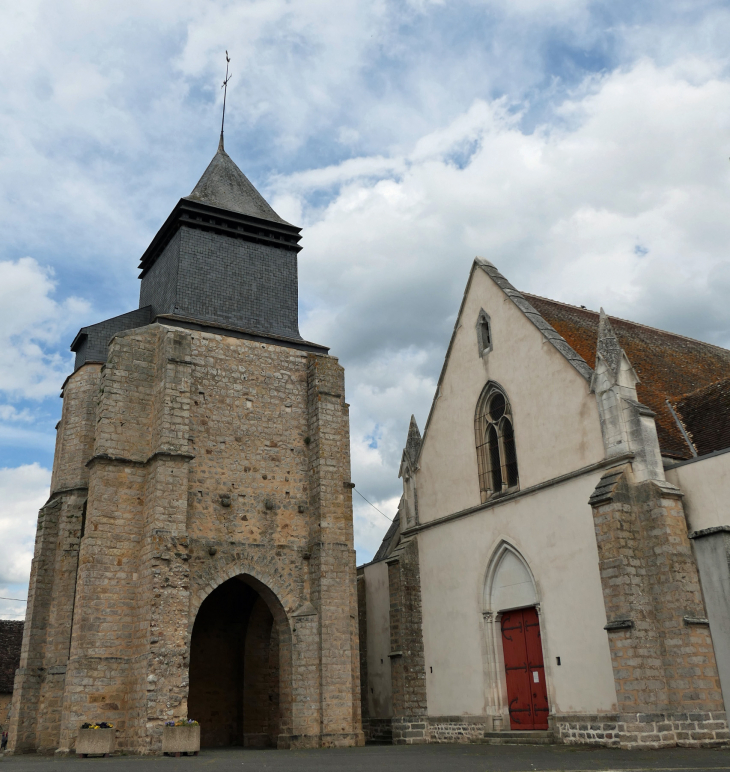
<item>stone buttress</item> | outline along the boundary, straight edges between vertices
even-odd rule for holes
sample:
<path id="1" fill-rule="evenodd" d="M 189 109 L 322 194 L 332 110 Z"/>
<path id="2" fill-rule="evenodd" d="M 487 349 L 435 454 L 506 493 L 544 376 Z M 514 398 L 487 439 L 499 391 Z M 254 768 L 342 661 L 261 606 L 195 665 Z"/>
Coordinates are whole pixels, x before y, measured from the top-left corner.
<path id="1" fill-rule="evenodd" d="M 392 717 L 380 718 L 368 715 L 367 688 L 367 637 L 368 613 L 364 569 L 359 569 L 357 589 L 359 597 L 361 659 L 360 663 L 361 677 L 363 726 L 370 741 L 398 744 L 422 744 L 430 741 L 422 621 L 421 581 L 418 542 L 417 537 L 401 538 L 401 531 L 418 523 L 417 495 L 414 478 L 422 438 L 412 415 L 399 473 L 403 481 L 403 495 L 400 501 L 397 514 L 373 562 L 384 559 L 387 569 L 389 650 L 389 674 L 391 685 Z"/>
<path id="2" fill-rule="evenodd" d="M 606 316 L 601 310 L 596 367 L 591 386 L 598 402 L 607 457 L 628 453 L 634 457 L 607 470 L 591 497 L 607 621 L 606 627 L 612 658 L 618 710 L 617 715 L 589 717 L 579 726 L 559 721 L 556 734 L 567 742 L 595 742 L 625 747 L 723 744 L 729 735 L 712 642 L 696 564 L 688 535 L 681 491 L 665 480 L 652 412 L 636 400 L 637 377 Z"/>

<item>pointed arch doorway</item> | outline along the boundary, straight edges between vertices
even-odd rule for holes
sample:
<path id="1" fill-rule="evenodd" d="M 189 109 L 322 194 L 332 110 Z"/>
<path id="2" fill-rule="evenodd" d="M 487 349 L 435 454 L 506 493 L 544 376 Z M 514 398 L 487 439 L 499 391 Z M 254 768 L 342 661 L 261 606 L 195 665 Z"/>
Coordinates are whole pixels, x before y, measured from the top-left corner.
<path id="1" fill-rule="evenodd" d="M 534 580 L 526 561 L 512 545 L 502 542 L 494 552 L 488 568 L 485 586 L 485 608 L 484 615 L 488 657 L 487 696 L 494 717 L 494 727 L 508 727 L 512 730 L 548 730 L 549 704 L 545 671 L 538 596 Z"/>
<path id="2" fill-rule="evenodd" d="M 270 608 L 271 598 L 265 599 L 257 582 L 244 574 L 225 581 L 209 594 L 200 606 L 192 631 L 190 649 L 188 716 L 201 723 L 201 747 L 247 746 L 252 747 L 276 747 L 281 725 L 280 697 L 281 667 L 281 653 L 279 627 Z"/>

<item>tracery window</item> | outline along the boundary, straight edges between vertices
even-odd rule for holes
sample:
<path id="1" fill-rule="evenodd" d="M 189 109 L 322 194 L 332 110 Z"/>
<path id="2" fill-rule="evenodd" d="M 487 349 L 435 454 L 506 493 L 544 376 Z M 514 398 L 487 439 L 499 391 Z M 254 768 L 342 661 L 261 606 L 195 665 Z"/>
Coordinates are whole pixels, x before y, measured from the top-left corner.
<path id="1" fill-rule="evenodd" d="M 511 407 L 503 390 L 495 384 L 491 383 L 485 387 L 478 403 L 475 418 L 475 428 L 481 501 L 484 502 L 495 495 L 517 489 L 519 485 L 516 448 Z"/>

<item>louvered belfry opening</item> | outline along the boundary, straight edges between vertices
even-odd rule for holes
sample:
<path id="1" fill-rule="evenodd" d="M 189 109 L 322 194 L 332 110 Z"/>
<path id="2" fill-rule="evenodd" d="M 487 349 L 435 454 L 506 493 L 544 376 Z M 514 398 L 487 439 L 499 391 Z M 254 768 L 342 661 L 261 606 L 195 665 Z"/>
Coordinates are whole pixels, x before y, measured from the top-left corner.
<path id="1" fill-rule="evenodd" d="M 475 434 L 478 464 L 481 501 L 484 502 L 495 495 L 517 489 L 519 485 L 516 445 L 510 404 L 503 390 L 495 384 L 489 382 L 483 391 L 478 403 L 475 418 Z"/>

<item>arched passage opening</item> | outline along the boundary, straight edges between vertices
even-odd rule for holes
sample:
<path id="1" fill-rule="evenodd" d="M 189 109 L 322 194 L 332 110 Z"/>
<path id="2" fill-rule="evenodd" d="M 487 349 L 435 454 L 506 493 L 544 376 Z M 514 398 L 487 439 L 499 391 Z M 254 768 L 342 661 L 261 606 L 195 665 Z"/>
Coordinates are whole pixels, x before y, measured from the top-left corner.
<path id="1" fill-rule="evenodd" d="M 201 747 L 249 746 L 254 747 L 276 746 L 286 708 L 279 696 L 288 689 L 281 689 L 282 679 L 286 684 L 287 672 L 285 652 L 289 649 L 287 636 L 281 634 L 285 618 L 272 593 L 251 577 L 240 575 L 226 581 L 212 591 L 200 606 L 192 631 L 190 649 L 188 715 L 201 723 Z"/>

